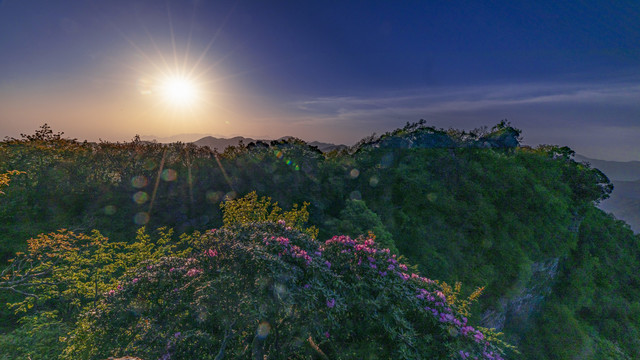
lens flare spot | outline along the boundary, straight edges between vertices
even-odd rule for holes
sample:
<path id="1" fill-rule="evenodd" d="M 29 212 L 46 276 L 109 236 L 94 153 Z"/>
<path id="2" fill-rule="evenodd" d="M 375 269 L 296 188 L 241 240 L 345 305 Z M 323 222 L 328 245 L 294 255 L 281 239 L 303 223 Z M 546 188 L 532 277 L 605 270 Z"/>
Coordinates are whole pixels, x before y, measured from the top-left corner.
<path id="1" fill-rule="evenodd" d="M 375 175 L 371 177 L 369 181 L 369 185 L 372 187 L 376 187 L 379 183 L 379 178 Z"/>
<path id="2" fill-rule="evenodd" d="M 209 203 L 216 203 L 220 202 L 220 201 L 224 195 L 225 194 L 221 191 L 211 191 L 211 190 L 206 192 L 206 198 Z"/>
<path id="3" fill-rule="evenodd" d="M 362 197 L 360 191 L 356 190 L 350 193 L 350 199 L 353 200 L 362 200 Z"/>
<path id="4" fill-rule="evenodd" d="M 269 334 L 271 330 L 271 326 L 268 322 L 264 321 L 258 325 L 256 333 L 256 336 L 261 339 L 265 339 Z"/>
<path id="5" fill-rule="evenodd" d="M 140 175 L 132 178 L 131 183 L 133 187 L 138 188 L 142 188 L 146 186 L 148 183 L 148 179 L 144 176 Z"/>
<path id="6" fill-rule="evenodd" d="M 170 182 L 171 181 L 175 181 L 177 178 L 177 173 L 175 170 L 171 169 L 164 169 L 161 175 L 162 180 Z"/>
<path id="7" fill-rule="evenodd" d="M 386 168 L 392 165 L 394 158 L 393 154 L 391 153 L 387 153 L 389 154 L 386 154 L 381 158 L 380 165 L 382 168 Z"/>
<path id="8" fill-rule="evenodd" d="M 288 295 L 288 291 L 285 285 L 281 283 L 276 283 L 273 288 L 274 292 L 274 293 L 278 299 L 283 299 Z"/>
<path id="9" fill-rule="evenodd" d="M 149 214 L 145 212 L 138 212 L 134 217 L 134 223 L 138 225 L 144 225 L 148 223 L 149 221 Z"/>
<path id="10" fill-rule="evenodd" d="M 427 194 L 427 198 L 429 200 L 427 201 L 434 202 L 437 200 L 438 196 L 437 194 L 432 192 L 432 193 Z"/>
<path id="11" fill-rule="evenodd" d="M 137 203 L 138 204 L 143 204 L 148 201 L 149 198 L 147 193 L 143 191 L 138 191 L 140 192 L 136 192 L 133 196 L 133 201 Z"/>
<path id="12" fill-rule="evenodd" d="M 357 178 L 360 174 L 359 170 L 355 168 L 350 171 L 349 176 L 353 179 Z"/>
<path id="13" fill-rule="evenodd" d="M 156 166 L 157 166 L 155 161 L 151 159 L 146 159 L 143 164 L 143 168 L 146 170 L 152 170 L 156 168 Z"/>
<path id="14" fill-rule="evenodd" d="M 107 215 L 114 215 L 116 212 L 116 207 L 113 205 L 108 205 L 104 207 L 104 213 Z"/>
<path id="15" fill-rule="evenodd" d="M 226 193 L 223 198 L 223 201 L 233 200 L 234 199 L 237 197 L 237 193 L 235 191 L 231 191 L 227 193 Z"/>
<path id="16" fill-rule="evenodd" d="M 152 94 L 152 82 L 146 79 L 142 78 L 138 80 L 138 89 L 141 95 L 148 95 Z"/>

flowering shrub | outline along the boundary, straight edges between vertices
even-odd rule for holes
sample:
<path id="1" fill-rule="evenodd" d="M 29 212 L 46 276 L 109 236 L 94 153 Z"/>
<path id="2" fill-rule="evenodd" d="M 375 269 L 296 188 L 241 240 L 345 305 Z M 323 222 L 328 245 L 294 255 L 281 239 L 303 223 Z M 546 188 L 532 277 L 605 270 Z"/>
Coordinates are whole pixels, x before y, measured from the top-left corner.
<path id="1" fill-rule="evenodd" d="M 282 222 L 255 222 L 207 232 L 195 244 L 193 253 L 186 257 L 166 257 L 156 262 L 148 261 L 135 272 L 127 275 L 117 288 L 107 293 L 99 306 L 84 315 L 67 341 L 64 358 L 102 359 L 111 356 L 135 356 L 145 359 L 220 359 L 224 358 L 283 359 L 297 358 L 378 359 L 501 359 L 505 348 L 493 335 L 470 325 L 466 317 L 466 302 L 446 298 L 447 289 L 437 282 L 408 271 L 409 267 L 386 249 L 379 249 L 373 239 L 353 239 L 340 235 L 321 243 Z"/>

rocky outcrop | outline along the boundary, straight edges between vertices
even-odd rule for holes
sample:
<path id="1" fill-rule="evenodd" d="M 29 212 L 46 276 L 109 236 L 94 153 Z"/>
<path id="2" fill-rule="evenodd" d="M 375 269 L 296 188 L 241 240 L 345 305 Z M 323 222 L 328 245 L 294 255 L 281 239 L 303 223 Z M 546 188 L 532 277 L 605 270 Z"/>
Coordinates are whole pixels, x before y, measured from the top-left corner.
<path id="1" fill-rule="evenodd" d="M 532 314 L 537 310 L 544 299 L 551 291 L 553 283 L 557 275 L 559 258 L 554 258 L 543 261 L 531 263 L 528 279 L 524 285 L 513 295 L 508 297 L 504 297 L 499 300 L 498 308 L 488 310 L 483 314 L 481 322 L 482 326 L 502 331 L 506 324 L 526 323 Z"/>

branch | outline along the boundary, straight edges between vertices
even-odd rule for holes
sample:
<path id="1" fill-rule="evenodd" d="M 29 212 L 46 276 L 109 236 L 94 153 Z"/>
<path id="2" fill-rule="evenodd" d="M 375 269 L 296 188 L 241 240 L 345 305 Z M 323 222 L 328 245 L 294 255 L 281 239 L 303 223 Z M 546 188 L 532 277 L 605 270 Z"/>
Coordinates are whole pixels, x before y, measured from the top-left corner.
<path id="1" fill-rule="evenodd" d="M 232 328 L 235 323 L 235 319 L 225 331 L 225 336 L 223 340 L 219 351 L 214 360 L 222 360 L 224 356 L 224 352 L 228 341 L 232 336 Z"/>
<path id="2" fill-rule="evenodd" d="M 308 341 L 310 345 L 311 348 L 315 351 L 318 356 L 324 360 L 329 360 L 329 359 L 325 353 L 320 349 L 318 345 L 316 345 L 311 336 L 309 336 Z"/>
<path id="3" fill-rule="evenodd" d="M 37 295 L 29 293 L 16 289 L 13 287 L 1 287 L 0 289 L 10 290 L 17 293 L 21 294 L 27 297 L 33 297 L 37 299 L 39 299 L 39 297 Z"/>

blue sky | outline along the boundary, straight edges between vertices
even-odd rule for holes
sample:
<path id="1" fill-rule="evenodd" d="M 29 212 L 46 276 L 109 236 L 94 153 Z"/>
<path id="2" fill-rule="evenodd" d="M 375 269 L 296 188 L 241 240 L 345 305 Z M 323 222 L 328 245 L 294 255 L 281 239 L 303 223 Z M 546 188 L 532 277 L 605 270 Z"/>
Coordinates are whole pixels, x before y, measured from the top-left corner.
<path id="1" fill-rule="evenodd" d="M 505 118 L 524 131 L 525 144 L 551 143 L 569 146 L 588 157 L 621 160 L 640 160 L 640 48 L 640 1 L 530 1 L 81 1 L 3 0 L 0 9 L 0 110 L 0 135 L 9 136 L 32 132 L 45 121 L 55 130 L 80 139 L 129 140 L 136 134 L 164 137 L 180 134 L 264 137 L 296 136 L 307 139 L 351 144 L 373 132 L 382 133 L 423 118 L 432 126 L 469 129 L 494 124 Z M 199 83 L 200 103 L 186 110 L 171 108 L 146 88 L 165 72 L 185 71 Z"/>

